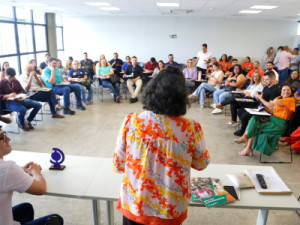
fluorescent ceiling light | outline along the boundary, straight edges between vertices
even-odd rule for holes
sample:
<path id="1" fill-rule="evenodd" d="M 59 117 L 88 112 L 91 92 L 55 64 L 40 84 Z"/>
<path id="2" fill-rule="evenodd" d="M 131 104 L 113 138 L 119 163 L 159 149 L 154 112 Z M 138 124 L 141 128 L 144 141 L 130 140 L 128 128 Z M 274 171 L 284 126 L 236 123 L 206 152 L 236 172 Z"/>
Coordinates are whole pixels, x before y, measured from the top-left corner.
<path id="1" fill-rule="evenodd" d="M 49 5 L 45 4 L 36 2 L 21 2 L 23 3 L 19 3 L 16 5 L 29 6 L 42 7 L 46 7 Z"/>
<path id="2" fill-rule="evenodd" d="M 120 9 L 116 7 L 100 7 L 99 9 L 106 11 L 119 11 Z"/>
<path id="3" fill-rule="evenodd" d="M 273 9 L 279 7 L 277 6 L 263 5 L 255 5 L 249 8 L 254 9 Z"/>
<path id="4" fill-rule="evenodd" d="M 256 14 L 261 12 L 263 11 L 255 10 L 243 10 L 239 11 L 239 13 L 250 14 Z"/>
<path id="5" fill-rule="evenodd" d="M 179 7 L 179 3 L 157 3 L 157 6 L 162 7 Z"/>
<path id="6" fill-rule="evenodd" d="M 86 2 L 85 4 L 92 6 L 110 6 L 110 4 L 106 2 Z"/>

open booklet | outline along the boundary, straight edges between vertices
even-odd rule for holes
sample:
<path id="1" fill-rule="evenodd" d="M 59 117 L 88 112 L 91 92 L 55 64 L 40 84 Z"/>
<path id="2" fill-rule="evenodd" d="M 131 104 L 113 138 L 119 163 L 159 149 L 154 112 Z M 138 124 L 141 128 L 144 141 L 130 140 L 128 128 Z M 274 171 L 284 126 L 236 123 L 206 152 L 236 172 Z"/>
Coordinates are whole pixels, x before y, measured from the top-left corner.
<path id="1" fill-rule="evenodd" d="M 265 111 L 261 111 L 261 109 L 246 108 L 244 109 L 249 113 L 253 115 L 267 116 L 271 116 L 271 114 Z"/>
<path id="2" fill-rule="evenodd" d="M 270 169 L 268 170 L 245 170 L 246 174 L 253 183 L 255 186 L 256 191 L 261 194 L 288 194 L 292 193 L 292 192 L 282 180 L 280 177 L 274 169 Z M 262 189 L 256 177 L 256 174 L 262 174 L 266 184 L 267 185 L 267 189 Z"/>
<path id="3" fill-rule="evenodd" d="M 7 100 L 14 101 L 22 101 L 29 97 L 29 96 L 23 93 L 19 94 L 12 98 L 8 98 Z"/>
<path id="4" fill-rule="evenodd" d="M 201 202 L 208 208 L 214 207 L 220 205 L 228 203 L 236 200 L 233 196 L 228 193 L 221 185 L 220 179 L 207 177 L 208 178 L 198 177 L 194 177 L 191 179 L 192 201 L 199 202 Z"/>

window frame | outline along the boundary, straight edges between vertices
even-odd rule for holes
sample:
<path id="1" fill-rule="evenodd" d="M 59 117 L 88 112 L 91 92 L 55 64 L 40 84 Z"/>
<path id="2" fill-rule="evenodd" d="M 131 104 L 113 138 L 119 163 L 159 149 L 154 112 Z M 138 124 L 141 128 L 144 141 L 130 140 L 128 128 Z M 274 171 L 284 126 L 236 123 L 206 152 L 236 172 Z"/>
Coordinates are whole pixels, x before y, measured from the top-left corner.
<path id="1" fill-rule="evenodd" d="M 26 55 L 32 54 L 34 55 L 34 59 L 37 60 L 37 56 L 36 55 L 40 53 L 45 53 L 45 54 L 49 52 L 48 36 L 47 23 L 48 25 L 47 20 L 46 13 L 44 13 L 45 19 L 46 24 L 39 23 L 34 21 L 33 12 L 33 10 L 30 10 L 31 17 L 31 21 L 30 22 L 20 21 L 17 20 L 16 7 L 12 7 L 13 13 L 13 19 L 9 21 L 7 20 L 1 20 L 0 18 L 0 23 L 6 23 L 13 24 L 14 26 L 15 36 L 16 48 L 16 52 L 17 53 L 13 54 L 0 55 L 0 60 L 3 58 L 12 57 L 17 56 L 18 68 L 14 68 L 19 71 L 19 74 L 23 73 L 22 72 L 22 68 L 25 68 L 25 65 L 21 65 L 21 56 Z M 31 27 L 32 32 L 33 50 L 32 52 L 25 52 L 21 53 L 20 50 L 20 46 L 18 30 L 18 24 L 23 25 L 30 25 Z M 46 50 L 38 51 L 36 49 L 35 28 L 34 30 L 34 26 L 36 25 L 45 27 L 46 45 Z"/>

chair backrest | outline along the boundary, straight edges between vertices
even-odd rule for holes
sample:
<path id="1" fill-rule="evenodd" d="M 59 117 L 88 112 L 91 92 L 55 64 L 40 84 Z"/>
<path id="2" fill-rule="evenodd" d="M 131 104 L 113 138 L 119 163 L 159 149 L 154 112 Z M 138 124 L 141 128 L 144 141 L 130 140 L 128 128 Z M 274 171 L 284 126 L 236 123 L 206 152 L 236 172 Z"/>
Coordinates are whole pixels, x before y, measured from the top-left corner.
<path id="1" fill-rule="evenodd" d="M 187 67 L 186 66 L 185 64 L 181 64 L 180 62 L 179 66 L 182 71 L 184 71 L 182 70 Z"/>
<path id="2" fill-rule="evenodd" d="M 145 64 L 146 63 L 141 62 L 137 62 L 137 64 L 143 68 Z"/>

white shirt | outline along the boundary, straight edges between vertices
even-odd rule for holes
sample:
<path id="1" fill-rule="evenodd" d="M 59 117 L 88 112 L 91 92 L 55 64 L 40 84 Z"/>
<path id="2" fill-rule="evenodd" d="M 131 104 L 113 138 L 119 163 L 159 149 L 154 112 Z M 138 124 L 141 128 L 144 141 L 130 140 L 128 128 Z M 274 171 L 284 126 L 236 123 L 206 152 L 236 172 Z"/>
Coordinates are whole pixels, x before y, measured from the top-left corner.
<path id="1" fill-rule="evenodd" d="M 259 84 L 255 85 L 257 84 L 250 84 L 246 90 L 248 92 L 249 92 L 252 98 L 254 97 L 255 93 L 260 92 L 262 92 L 263 88 L 263 86 L 260 82 Z"/>
<path id="2" fill-rule="evenodd" d="M 210 52 L 203 53 L 203 51 L 199 51 L 197 55 L 197 56 L 199 59 L 197 65 L 197 67 L 199 67 L 203 69 L 207 69 L 207 62 L 206 64 L 205 60 L 208 60 L 212 58 L 212 53 Z"/>
<path id="3" fill-rule="evenodd" d="M 224 72 L 221 70 L 217 71 L 215 71 L 211 74 L 215 76 L 213 78 L 211 75 L 210 79 L 212 80 L 216 80 L 214 79 L 218 80 L 219 76 Z M 220 84 L 217 83 L 215 87 L 217 88 L 215 89 L 220 89 Z"/>
<path id="4" fill-rule="evenodd" d="M 1 159 L 0 160 L 0 216 L 0 225 L 15 225 L 20 223 L 13 221 L 12 208 L 12 195 L 14 190 L 20 193 L 26 192 L 33 183 L 33 179 L 31 176 L 24 172 L 22 168 L 18 166 L 15 162 L 11 161 L 5 161 Z"/>
<path id="5" fill-rule="evenodd" d="M 23 74 L 17 77 L 17 78 L 21 84 L 25 91 L 25 88 L 27 85 L 30 79 L 30 76 L 25 75 L 27 74 Z M 31 86 L 29 90 L 28 91 L 28 92 L 40 87 L 36 79 L 34 77 L 31 82 Z"/>

